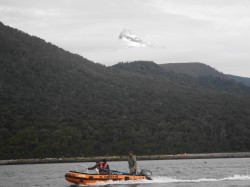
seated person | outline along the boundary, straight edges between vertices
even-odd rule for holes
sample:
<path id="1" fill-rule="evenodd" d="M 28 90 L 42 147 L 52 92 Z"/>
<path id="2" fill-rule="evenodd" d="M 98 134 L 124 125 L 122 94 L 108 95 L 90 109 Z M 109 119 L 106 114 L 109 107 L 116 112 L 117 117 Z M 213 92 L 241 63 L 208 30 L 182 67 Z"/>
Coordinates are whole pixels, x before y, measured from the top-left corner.
<path id="1" fill-rule="evenodd" d="M 88 168 L 88 170 L 98 169 L 98 173 L 103 174 L 108 174 L 110 169 L 108 164 L 106 163 L 106 159 L 102 159 L 102 161 L 96 162 L 95 166 L 91 167 Z"/>

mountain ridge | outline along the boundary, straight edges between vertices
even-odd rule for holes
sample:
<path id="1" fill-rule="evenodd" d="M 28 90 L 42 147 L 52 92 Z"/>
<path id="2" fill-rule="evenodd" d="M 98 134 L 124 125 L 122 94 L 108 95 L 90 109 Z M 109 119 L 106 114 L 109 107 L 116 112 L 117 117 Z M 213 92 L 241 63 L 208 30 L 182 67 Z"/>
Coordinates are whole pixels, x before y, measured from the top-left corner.
<path id="1" fill-rule="evenodd" d="M 225 75 L 234 80 L 235 80 L 235 81 L 243 84 L 250 87 L 250 78 L 248 77 L 246 77 L 238 76 L 234 75 L 227 74 Z"/>
<path id="2" fill-rule="evenodd" d="M 119 63 L 115 65 L 111 66 L 112 69 L 142 74 L 143 75 L 148 75 L 160 78 L 167 80 L 171 80 L 182 85 L 188 85 L 194 88 L 198 86 L 203 89 L 215 89 L 223 91 L 227 91 L 231 88 L 232 91 L 240 90 L 243 92 L 250 93 L 250 89 L 244 85 L 227 76 L 213 68 L 205 64 L 199 63 L 185 63 L 184 65 L 179 63 L 163 64 L 159 65 L 151 61 L 136 61 L 128 63 Z"/>
<path id="3" fill-rule="evenodd" d="M 187 63 L 175 63 L 161 64 L 159 65 L 167 71 L 172 71 L 176 73 L 185 74 L 187 74 L 195 77 L 202 76 L 208 76 L 221 77 L 225 78 L 224 74 L 209 66 L 205 64 L 197 62 L 191 62 Z"/>

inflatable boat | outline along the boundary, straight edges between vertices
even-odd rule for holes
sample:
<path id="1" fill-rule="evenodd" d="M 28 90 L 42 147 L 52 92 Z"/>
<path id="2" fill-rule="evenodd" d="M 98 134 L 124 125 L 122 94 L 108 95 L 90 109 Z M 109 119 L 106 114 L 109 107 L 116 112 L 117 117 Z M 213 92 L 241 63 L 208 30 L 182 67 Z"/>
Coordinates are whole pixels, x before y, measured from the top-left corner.
<path id="1" fill-rule="evenodd" d="M 105 182 L 110 180 L 115 181 L 125 180 L 123 181 L 132 180 L 142 180 L 140 179 L 152 180 L 151 177 L 151 172 L 147 170 L 143 170 L 138 174 L 135 175 L 127 173 L 112 170 L 108 170 L 110 171 L 106 174 L 100 174 L 96 173 L 92 174 L 93 173 L 87 173 L 76 171 L 70 171 L 65 174 L 65 179 L 69 182 L 76 184 L 92 184 L 98 182 Z"/>

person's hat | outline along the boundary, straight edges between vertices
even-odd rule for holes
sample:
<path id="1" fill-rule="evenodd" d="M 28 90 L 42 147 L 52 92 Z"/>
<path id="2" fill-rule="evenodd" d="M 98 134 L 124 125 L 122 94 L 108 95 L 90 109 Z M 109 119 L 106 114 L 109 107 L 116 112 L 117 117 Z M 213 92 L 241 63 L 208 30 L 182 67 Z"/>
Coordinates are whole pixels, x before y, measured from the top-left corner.
<path id="1" fill-rule="evenodd" d="M 127 152 L 130 154 L 130 153 L 134 154 L 134 152 L 132 151 Z"/>
<path id="2" fill-rule="evenodd" d="M 102 159 L 102 161 L 106 163 L 106 159 Z"/>

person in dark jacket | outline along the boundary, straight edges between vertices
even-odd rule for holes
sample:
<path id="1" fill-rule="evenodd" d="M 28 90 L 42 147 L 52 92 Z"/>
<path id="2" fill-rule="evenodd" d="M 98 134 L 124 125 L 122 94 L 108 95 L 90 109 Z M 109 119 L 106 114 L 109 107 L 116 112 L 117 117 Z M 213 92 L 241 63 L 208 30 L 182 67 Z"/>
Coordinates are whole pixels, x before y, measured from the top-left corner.
<path id="1" fill-rule="evenodd" d="M 97 162 L 96 163 L 93 167 L 89 167 L 88 170 L 92 170 L 97 169 L 98 171 L 98 173 L 103 174 L 109 173 L 109 169 L 110 170 L 109 166 L 106 161 L 106 159 L 102 159 L 101 161 Z"/>

